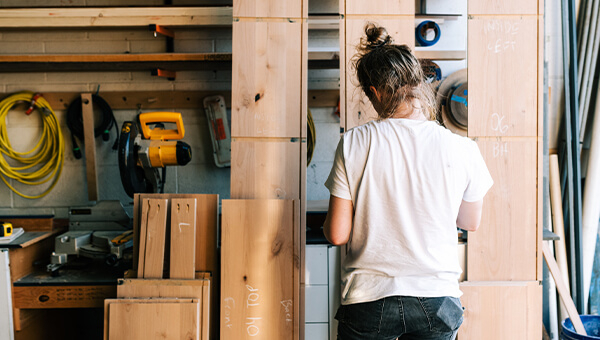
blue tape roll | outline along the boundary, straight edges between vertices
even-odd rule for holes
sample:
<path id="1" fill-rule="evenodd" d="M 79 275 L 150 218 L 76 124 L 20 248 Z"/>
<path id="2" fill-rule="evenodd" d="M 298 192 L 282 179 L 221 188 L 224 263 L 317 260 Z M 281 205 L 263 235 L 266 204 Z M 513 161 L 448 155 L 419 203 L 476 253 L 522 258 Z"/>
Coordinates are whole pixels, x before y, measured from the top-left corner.
<path id="1" fill-rule="evenodd" d="M 419 46 L 431 46 L 435 44 L 439 41 L 441 34 L 441 30 L 439 26 L 436 22 L 427 20 L 420 23 L 416 28 L 415 33 L 416 41 Z M 427 32 L 429 29 L 433 29 L 435 33 L 435 37 L 431 40 L 427 40 Z"/>

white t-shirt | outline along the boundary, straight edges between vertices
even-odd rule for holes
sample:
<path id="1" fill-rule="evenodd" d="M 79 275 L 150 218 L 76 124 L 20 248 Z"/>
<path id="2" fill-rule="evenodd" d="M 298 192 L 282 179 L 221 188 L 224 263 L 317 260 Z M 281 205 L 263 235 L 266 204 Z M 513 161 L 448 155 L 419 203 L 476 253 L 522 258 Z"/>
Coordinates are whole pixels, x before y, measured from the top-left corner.
<path id="1" fill-rule="evenodd" d="M 476 143 L 470 139 L 453 134 L 436 122 L 407 119 L 386 119 L 371 122 L 347 131 L 338 144 L 332 170 L 325 184 L 333 196 L 353 201 L 354 210 L 353 226 L 347 254 L 342 265 L 342 304 L 368 302 L 395 295 L 427 297 L 451 296 L 458 297 L 462 295 L 458 283 L 461 270 L 458 260 L 456 222 L 461 201 L 475 202 L 483 199 L 493 182 Z"/>

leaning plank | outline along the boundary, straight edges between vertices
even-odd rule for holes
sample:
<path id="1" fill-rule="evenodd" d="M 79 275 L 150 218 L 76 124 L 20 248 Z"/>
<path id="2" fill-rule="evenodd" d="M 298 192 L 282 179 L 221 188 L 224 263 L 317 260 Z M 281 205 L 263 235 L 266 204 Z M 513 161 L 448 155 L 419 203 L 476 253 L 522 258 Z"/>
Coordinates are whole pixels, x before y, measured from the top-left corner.
<path id="1" fill-rule="evenodd" d="M 166 225 L 168 200 L 164 199 L 149 199 L 144 201 L 143 205 L 148 207 L 146 219 L 147 222 L 145 226 L 146 230 L 146 239 L 145 244 L 143 278 L 163 278 L 164 253 L 165 247 Z"/>
<path id="2" fill-rule="evenodd" d="M 26 8 L 4 9 L 0 10 L 0 27 L 4 28 L 11 27 L 19 28 L 30 27 L 38 27 L 42 28 L 53 27 L 126 27 L 147 26 L 151 24 L 166 26 L 185 26 L 230 25 L 232 18 L 232 7 L 146 7 L 142 8 L 118 7 L 111 8 Z"/>
<path id="3" fill-rule="evenodd" d="M 294 308 L 300 302 L 294 299 L 296 283 L 299 279 L 299 262 L 294 256 L 294 200 L 222 200 L 223 215 L 222 232 L 222 271 L 221 334 L 224 339 L 251 339 L 258 334 L 265 339 L 291 339 L 298 336 L 294 332 Z"/>
<path id="4" fill-rule="evenodd" d="M 555 259 L 546 243 L 543 243 L 543 256 L 554 279 L 560 297 L 566 308 L 572 323 L 577 333 L 583 335 L 587 335 L 586 331 L 582 323 L 579 315 L 568 289 L 563 281 L 562 276 Z"/>
<path id="5" fill-rule="evenodd" d="M 166 339 L 200 339 L 199 331 L 200 321 L 200 301 L 193 299 L 111 299 L 105 301 L 105 339 L 122 339 L 141 340 L 154 339 L 159 334 Z"/>
<path id="6" fill-rule="evenodd" d="M 84 134 L 85 151 L 86 171 L 88 198 L 91 201 L 98 201 L 98 182 L 96 164 L 96 150 L 94 128 L 94 119 L 92 97 L 91 93 L 82 93 L 81 96 L 82 114 L 82 118 Z"/>
<path id="7" fill-rule="evenodd" d="M 170 279 L 193 279 L 195 274 L 195 252 L 196 240 L 195 236 L 196 230 L 196 199 L 171 199 L 171 218 L 170 263 Z"/>

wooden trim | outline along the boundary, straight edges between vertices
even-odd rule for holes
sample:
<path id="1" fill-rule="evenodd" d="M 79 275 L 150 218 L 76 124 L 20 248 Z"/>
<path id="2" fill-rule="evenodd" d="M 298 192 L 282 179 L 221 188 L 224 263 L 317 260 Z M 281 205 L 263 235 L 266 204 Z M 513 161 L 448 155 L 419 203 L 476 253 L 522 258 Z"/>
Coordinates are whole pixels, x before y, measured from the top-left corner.
<path id="1" fill-rule="evenodd" d="M 114 284 L 107 286 L 13 286 L 13 297 L 14 307 L 18 309 L 35 309 L 58 308 L 102 308 L 104 303 L 104 299 L 116 297 L 117 288 Z"/>
<path id="2" fill-rule="evenodd" d="M 91 201 L 97 201 L 99 196 L 98 183 L 96 164 L 96 148 L 95 139 L 94 120 L 92 96 L 92 93 L 81 93 L 82 116 L 84 137 L 86 173 L 87 182 L 88 200 Z"/>
<path id="3" fill-rule="evenodd" d="M 232 53 L 158 53 L 154 54 L 42 54 L 20 55 L 0 55 L 0 63 L 16 62 L 29 63 L 60 63 L 83 62 L 154 62 L 181 61 L 231 61 L 232 57 Z"/>
<path id="4" fill-rule="evenodd" d="M 29 8 L 7 9 L 0 10 L 0 28 L 22 28 L 27 27 L 34 28 L 57 27 L 126 27 L 147 26 L 151 24 L 159 24 L 163 26 L 220 26 L 231 25 L 232 19 L 232 7 L 122 7 L 118 8 Z"/>
<path id="5" fill-rule="evenodd" d="M 102 92 L 98 93 L 109 105 L 113 110 L 128 109 L 137 109 L 139 104 L 142 110 L 153 109 L 199 109 L 202 105 L 202 99 L 209 96 L 219 95 L 224 97 L 227 109 L 231 107 L 231 91 L 132 91 Z M 339 90 L 308 90 L 308 107 L 336 107 L 340 97 Z M 80 93 L 78 92 L 43 92 L 43 96 L 54 110 L 66 110 L 69 105 Z M 10 93 L 0 93 L 0 99 L 7 97 Z M 21 226 L 14 219 L 13 225 L 17 226 Z M 34 231 L 34 229 L 25 229 L 28 231 Z"/>

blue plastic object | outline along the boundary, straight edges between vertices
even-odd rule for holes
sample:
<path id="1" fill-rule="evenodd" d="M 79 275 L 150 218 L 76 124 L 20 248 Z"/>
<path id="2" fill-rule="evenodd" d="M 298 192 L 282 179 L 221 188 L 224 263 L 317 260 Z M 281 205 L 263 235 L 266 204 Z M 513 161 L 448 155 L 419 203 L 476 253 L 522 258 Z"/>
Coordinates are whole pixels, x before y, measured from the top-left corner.
<path id="1" fill-rule="evenodd" d="M 571 322 L 570 318 L 563 320 L 562 325 L 562 329 L 560 339 L 565 340 L 600 340 L 600 316 L 596 315 L 581 315 L 581 320 L 586 331 L 588 335 L 586 336 L 577 334 Z"/>
<path id="2" fill-rule="evenodd" d="M 441 30 L 439 26 L 436 22 L 427 20 L 422 22 L 416 27 L 415 34 L 416 41 L 419 46 L 431 46 L 435 44 L 439 41 L 441 34 Z M 435 37 L 431 40 L 427 40 L 427 32 L 429 29 L 433 29 L 435 33 Z"/>

